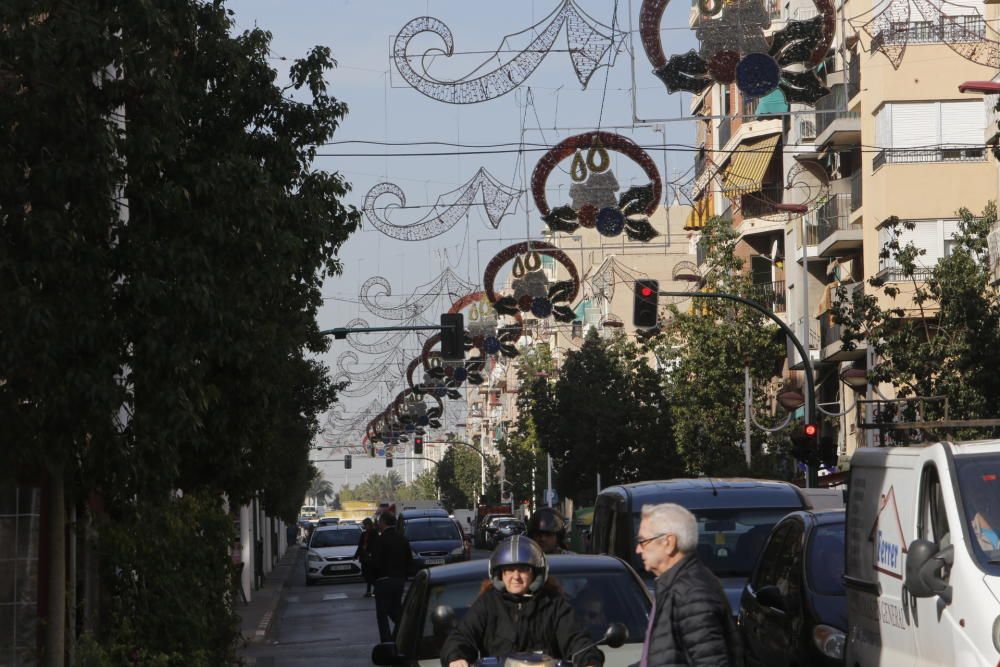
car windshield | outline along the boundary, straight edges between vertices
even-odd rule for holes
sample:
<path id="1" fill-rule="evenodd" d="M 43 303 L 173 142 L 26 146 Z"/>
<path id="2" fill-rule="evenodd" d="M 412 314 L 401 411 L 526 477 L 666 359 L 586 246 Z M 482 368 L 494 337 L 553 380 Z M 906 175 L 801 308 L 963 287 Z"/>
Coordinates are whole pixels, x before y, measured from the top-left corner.
<path id="1" fill-rule="evenodd" d="M 415 520 L 404 524 L 403 534 L 410 541 L 463 540 L 455 523 L 449 519 L 441 519 L 439 520 Z"/>
<path id="2" fill-rule="evenodd" d="M 344 546 L 356 546 L 360 540 L 361 530 L 339 529 L 337 530 L 317 530 L 313 533 L 309 548 L 320 548 Z"/>
<path id="3" fill-rule="evenodd" d="M 956 456 L 956 465 L 965 514 L 965 519 L 969 528 L 970 542 L 970 550 L 983 569 L 992 572 L 1000 568 L 1000 456 L 993 454 Z"/>
<path id="4" fill-rule="evenodd" d="M 553 576 L 574 608 L 577 620 L 595 642 L 602 636 L 610 623 L 621 622 L 628 628 L 628 644 L 644 643 L 650 603 L 641 584 L 628 571 L 620 570 L 615 572 L 576 573 Z M 444 604 L 454 609 L 457 621 L 462 618 L 479 594 L 483 580 L 477 580 L 434 585 L 430 586 L 425 609 L 430 610 Z M 429 613 L 425 613 L 424 632 L 420 643 L 419 660 L 437 659 L 446 634 L 436 633 Z"/>
<path id="5" fill-rule="evenodd" d="M 819 595 L 842 596 L 846 595 L 843 583 L 845 560 L 845 525 L 841 523 L 818 526 L 812 533 L 811 542 L 808 548 L 807 576 L 810 589 Z"/>
<path id="6" fill-rule="evenodd" d="M 787 514 L 802 507 L 783 508 L 749 509 L 725 509 L 691 510 L 698 520 L 698 536 L 697 553 L 701 561 L 709 567 L 717 577 L 748 577 L 772 527 Z M 642 560 L 635 556 L 633 565 L 639 572 L 643 571 Z M 642 514 L 634 513 L 634 526 L 637 531 Z"/>

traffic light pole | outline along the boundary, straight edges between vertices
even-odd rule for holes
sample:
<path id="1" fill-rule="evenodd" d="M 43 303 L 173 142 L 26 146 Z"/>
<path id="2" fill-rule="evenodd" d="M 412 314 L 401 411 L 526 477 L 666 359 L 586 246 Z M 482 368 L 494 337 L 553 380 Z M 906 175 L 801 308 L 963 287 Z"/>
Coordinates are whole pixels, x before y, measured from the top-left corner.
<path id="1" fill-rule="evenodd" d="M 804 409 L 804 423 L 809 424 L 815 423 L 816 409 L 815 378 L 811 358 L 794 331 L 775 314 L 759 302 L 733 294 L 717 292 L 685 292 L 659 291 L 660 296 L 689 298 L 693 297 L 704 298 L 718 298 L 738 302 L 757 310 L 778 325 L 795 347 L 803 361 L 805 375 L 806 393 Z M 806 478 L 807 489 L 810 484 L 810 472 L 806 472 Z"/>
<path id="2" fill-rule="evenodd" d="M 344 339 L 348 334 L 359 333 L 370 333 L 400 331 L 440 331 L 448 328 L 438 325 L 424 325 L 420 326 L 399 326 L 377 327 L 348 327 L 334 328 L 320 331 L 320 335 L 331 335 L 335 338 L 340 339 Z"/>

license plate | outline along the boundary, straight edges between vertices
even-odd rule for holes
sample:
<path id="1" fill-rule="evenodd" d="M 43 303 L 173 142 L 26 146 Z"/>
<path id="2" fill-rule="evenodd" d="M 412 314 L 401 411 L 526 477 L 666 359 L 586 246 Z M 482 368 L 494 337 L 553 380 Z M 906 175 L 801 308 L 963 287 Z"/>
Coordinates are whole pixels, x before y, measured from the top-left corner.
<path id="1" fill-rule="evenodd" d="M 333 571 L 340 571 L 349 570 L 353 567 L 349 564 L 340 564 L 336 565 L 332 565 L 328 568 Z"/>
<path id="2" fill-rule="evenodd" d="M 426 565 L 430 566 L 433 565 L 442 565 L 445 563 L 445 559 L 441 558 L 429 558 L 424 561 Z"/>

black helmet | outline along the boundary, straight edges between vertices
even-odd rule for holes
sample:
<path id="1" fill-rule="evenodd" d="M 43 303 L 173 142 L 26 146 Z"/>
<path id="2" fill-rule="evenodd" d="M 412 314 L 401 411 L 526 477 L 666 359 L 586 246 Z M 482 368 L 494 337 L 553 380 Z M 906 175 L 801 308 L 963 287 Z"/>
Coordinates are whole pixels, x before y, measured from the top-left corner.
<path id="1" fill-rule="evenodd" d="M 535 576 L 529 587 L 529 591 L 533 593 L 540 589 L 548 578 L 548 566 L 545 555 L 537 543 L 530 539 L 520 535 L 516 535 L 502 541 L 494 550 L 489 560 L 489 573 L 493 586 L 502 592 L 505 588 L 500 571 L 503 567 L 515 565 L 526 565 L 532 567 Z"/>
<path id="2" fill-rule="evenodd" d="M 557 535 L 561 541 L 565 538 L 566 528 L 566 521 L 558 511 L 550 507 L 544 507 L 538 509 L 530 518 L 526 531 L 529 536 L 542 532 L 547 533 L 553 533 Z"/>

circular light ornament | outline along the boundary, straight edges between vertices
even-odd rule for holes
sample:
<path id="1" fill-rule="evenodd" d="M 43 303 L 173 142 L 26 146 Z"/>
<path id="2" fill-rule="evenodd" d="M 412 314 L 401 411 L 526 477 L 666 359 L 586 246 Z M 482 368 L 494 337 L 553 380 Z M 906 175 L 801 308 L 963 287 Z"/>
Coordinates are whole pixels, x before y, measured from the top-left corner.
<path id="1" fill-rule="evenodd" d="M 750 53 L 740 60 L 736 67 L 736 79 L 737 85 L 747 98 L 758 98 L 768 94 L 778 88 L 781 75 L 781 69 L 777 62 L 770 55 L 762 53 Z"/>

